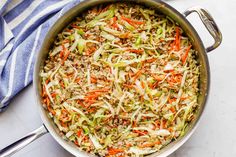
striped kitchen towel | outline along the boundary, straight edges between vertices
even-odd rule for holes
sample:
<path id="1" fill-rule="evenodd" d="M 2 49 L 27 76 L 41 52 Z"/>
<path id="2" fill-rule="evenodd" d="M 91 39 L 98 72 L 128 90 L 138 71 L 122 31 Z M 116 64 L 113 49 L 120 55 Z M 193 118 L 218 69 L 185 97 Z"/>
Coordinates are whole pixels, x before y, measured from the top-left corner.
<path id="1" fill-rule="evenodd" d="M 46 34 L 49 29 L 60 16 L 61 16 L 68 10 L 80 2 L 80 0 L 0 0 L 0 111 L 3 111 L 7 106 L 12 98 L 18 93 L 25 87 L 32 82 L 34 61 L 35 61 L 35 57 Z"/>

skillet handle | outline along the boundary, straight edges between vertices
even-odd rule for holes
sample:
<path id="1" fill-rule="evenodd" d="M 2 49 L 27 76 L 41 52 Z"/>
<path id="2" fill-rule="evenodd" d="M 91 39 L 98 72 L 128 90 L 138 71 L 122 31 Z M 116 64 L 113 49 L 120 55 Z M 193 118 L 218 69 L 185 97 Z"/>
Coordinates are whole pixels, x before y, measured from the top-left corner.
<path id="1" fill-rule="evenodd" d="M 213 45 L 206 48 L 206 51 L 209 52 L 215 49 L 221 44 L 222 40 L 222 34 L 213 18 L 207 10 L 197 6 L 198 7 L 193 7 L 188 9 L 183 13 L 186 18 L 190 13 L 196 12 L 199 16 L 201 20 L 207 29 L 208 31 L 214 39 L 215 43 Z"/>
<path id="2" fill-rule="evenodd" d="M 4 148 L 0 150 L 0 157 L 8 157 L 14 154 L 18 151 L 32 142 L 43 135 L 47 133 L 48 133 L 48 132 L 45 126 L 44 125 L 39 128 L 33 131 L 24 137 L 15 142 Z"/>

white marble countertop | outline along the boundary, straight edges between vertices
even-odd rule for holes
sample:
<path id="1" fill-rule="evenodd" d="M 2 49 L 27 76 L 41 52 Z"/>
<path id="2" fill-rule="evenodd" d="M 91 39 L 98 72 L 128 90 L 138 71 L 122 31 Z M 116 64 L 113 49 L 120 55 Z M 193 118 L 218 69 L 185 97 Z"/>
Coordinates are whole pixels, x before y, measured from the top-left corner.
<path id="1" fill-rule="evenodd" d="M 211 88 L 209 100 L 205 109 L 201 123 L 193 135 L 183 146 L 169 157 L 236 157 L 236 91 L 236 54 L 235 50 L 236 20 L 236 0 L 227 0 L 223 1 L 217 0 L 168 0 L 168 3 L 181 12 L 191 6 L 199 5 L 208 9 L 215 19 L 221 29 L 223 36 L 223 42 L 220 47 L 208 55 L 211 69 Z M 33 97 L 33 89 L 31 84 L 11 102 L 10 106 L 4 113 L 0 113 L 0 148 L 2 148 L 31 131 L 42 125 L 42 122 L 38 113 Z M 39 157 L 43 156 L 54 157 L 71 157 L 71 155 L 58 144 L 54 140 L 49 134 L 47 134 L 26 147 L 14 155 L 14 157 Z M 203 41 L 208 45 L 212 42 L 211 38 L 197 16 L 198 15 L 191 15 L 188 18 L 193 24 L 199 33 Z"/>

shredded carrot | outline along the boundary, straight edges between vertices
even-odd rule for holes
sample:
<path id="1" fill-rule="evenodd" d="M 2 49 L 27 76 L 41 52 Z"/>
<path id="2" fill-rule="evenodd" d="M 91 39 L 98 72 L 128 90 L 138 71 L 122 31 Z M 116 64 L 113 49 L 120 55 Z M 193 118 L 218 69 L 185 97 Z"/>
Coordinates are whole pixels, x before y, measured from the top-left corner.
<path id="1" fill-rule="evenodd" d="M 66 39 L 62 41 L 62 44 L 65 44 L 70 42 L 70 40 L 68 39 Z"/>
<path id="2" fill-rule="evenodd" d="M 137 27 L 135 26 L 137 25 L 141 25 L 145 23 L 142 21 L 133 20 L 129 18 L 122 16 L 121 15 L 121 19 L 127 22 L 133 26 Z"/>
<path id="3" fill-rule="evenodd" d="M 43 86 L 41 95 L 42 97 L 46 96 L 46 88 L 47 87 Z"/>
<path id="4" fill-rule="evenodd" d="M 66 61 L 70 53 L 70 51 L 66 49 L 66 55 L 65 53 L 63 63 Z"/>
<path id="5" fill-rule="evenodd" d="M 113 68 L 109 67 L 108 66 L 110 74 L 112 74 L 112 69 Z"/>
<path id="6" fill-rule="evenodd" d="M 155 144 L 160 145 L 162 143 L 160 141 L 156 141 Z"/>
<path id="7" fill-rule="evenodd" d="M 74 75 L 73 71 L 72 73 L 68 73 L 67 76 L 69 78 L 73 76 Z"/>
<path id="8" fill-rule="evenodd" d="M 111 155 L 116 155 L 116 154 L 124 152 L 124 150 L 123 149 L 113 148 L 109 148 L 108 150 L 108 154 Z"/>
<path id="9" fill-rule="evenodd" d="M 142 80 L 141 82 L 141 85 L 143 89 L 145 88 L 145 84 Z"/>
<path id="10" fill-rule="evenodd" d="M 176 110 L 174 106 L 173 105 L 170 109 L 171 112 L 174 113 L 176 112 Z"/>
<path id="11" fill-rule="evenodd" d="M 90 106 L 96 102 L 96 100 L 92 99 L 90 100 L 86 100 L 87 105 L 86 108 L 90 107 Z"/>
<path id="12" fill-rule="evenodd" d="M 96 108 L 94 107 L 91 108 L 87 110 L 89 113 L 95 112 L 93 111 L 96 111 Z"/>
<path id="13" fill-rule="evenodd" d="M 69 127 L 67 125 L 67 124 L 61 121 L 60 122 L 61 126 L 65 128 Z"/>
<path id="14" fill-rule="evenodd" d="M 161 125 L 160 120 L 156 120 L 155 123 L 155 125 L 154 130 L 158 129 L 156 128 L 160 129 L 160 123 Z"/>
<path id="15" fill-rule="evenodd" d="M 100 88 L 102 89 L 92 90 L 88 92 L 90 93 L 103 92 L 108 92 L 110 90 L 107 88 Z"/>
<path id="16" fill-rule="evenodd" d="M 132 131 L 135 133 L 137 133 L 142 136 L 143 135 L 145 135 L 149 133 L 146 131 L 134 130 Z"/>
<path id="17" fill-rule="evenodd" d="M 127 147 L 131 147 L 133 145 L 131 143 L 127 143 L 126 146 Z"/>
<path id="18" fill-rule="evenodd" d="M 75 24 L 74 24 L 69 25 L 73 28 L 81 29 L 80 28 L 79 26 Z"/>
<path id="19" fill-rule="evenodd" d="M 93 76 L 92 75 L 90 81 L 91 79 L 91 83 L 97 83 L 97 78 Z"/>
<path id="20" fill-rule="evenodd" d="M 179 51 L 180 49 L 180 28 L 178 27 L 176 27 L 176 31 L 175 44 L 175 50 Z"/>
<path id="21" fill-rule="evenodd" d="M 81 100 L 79 100 L 76 102 L 82 106 L 82 107 L 86 107 Z"/>
<path id="22" fill-rule="evenodd" d="M 190 97 L 181 97 L 180 100 L 183 100 L 181 101 L 188 99 Z"/>
<path id="23" fill-rule="evenodd" d="M 160 128 L 165 129 L 166 128 L 167 120 L 163 120 L 162 118 L 162 124 L 161 122 Z"/>
<path id="24" fill-rule="evenodd" d="M 143 71 L 141 68 L 139 71 L 135 73 L 133 77 L 134 81 L 136 81 L 142 73 Z"/>
<path id="25" fill-rule="evenodd" d="M 186 50 L 185 53 L 181 58 L 183 64 L 185 64 L 188 56 L 188 54 L 192 46 L 191 44 Z"/>
<path id="26" fill-rule="evenodd" d="M 56 97 L 57 93 L 55 92 L 54 91 L 51 95 L 53 98 Z"/>
<path id="27" fill-rule="evenodd" d="M 68 32 L 72 32 L 74 31 L 68 28 L 65 28 L 65 31 Z"/>
<path id="28" fill-rule="evenodd" d="M 157 87 L 159 83 L 159 81 L 156 81 L 152 86 L 153 89 Z"/>
<path id="29" fill-rule="evenodd" d="M 145 143 L 141 145 L 138 146 L 141 148 L 152 147 L 156 145 L 160 145 L 162 143 L 160 141 L 156 141 L 156 142 L 149 143 Z"/>
<path id="30" fill-rule="evenodd" d="M 65 88 L 64 82 L 62 81 L 60 81 L 60 84 L 62 88 Z"/>
<path id="31" fill-rule="evenodd" d="M 151 75 L 154 79 L 158 81 L 162 81 L 164 78 L 164 76 L 159 76 L 155 74 L 151 74 Z"/>
<path id="32" fill-rule="evenodd" d="M 75 81 L 77 83 L 78 83 L 82 80 L 80 78 L 76 78 Z"/>
<path id="33" fill-rule="evenodd" d="M 96 47 L 89 47 L 86 51 L 86 55 L 90 56 L 97 50 Z"/>
<path id="34" fill-rule="evenodd" d="M 101 95 L 102 94 L 96 94 L 98 93 L 92 94 L 93 93 L 90 94 L 86 96 L 85 95 L 85 99 L 92 100 L 90 99 L 95 99 Z"/>
<path id="35" fill-rule="evenodd" d="M 134 53 L 138 54 L 142 54 L 144 50 L 140 49 L 142 50 L 134 49 L 128 49 L 128 51 Z"/>
<path id="36" fill-rule="evenodd" d="M 130 38 L 132 35 L 130 32 L 124 32 L 126 33 L 122 33 L 118 35 L 119 38 L 124 39 Z"/>
<path id="37" fill-rule="evenodd" d="M 131 84 L 125 84 L 124 82 L 123 86 L 129 88 L 133 88 L 133 85 Z"/>
<path id="38" fill-rule="evenodd" d="M 74 144 L 78 146 L 79 145 L 77 139 L 76 141 L 75 139 Z"/>
<path id="39" fill-rule="evenodd" d="M 51 115 L 55 115 L 57 113 L 51 108 L 50 103 L 50 101 L 48 97 L 46 99 L 46 103 L 48 111 L 51 113 L 53 114 Z"/>
<path id="40" fill-rule="evenodd" d="M 82 133 L 82 130 L 81 129 L 77 131 L 77 136 L 80 137 Z"/>
<path id="41" fill-rule="evenodd" d="M 117 22 L 117 17 L 115 15 L 112 19 L 112 24 L 110 25 L 114 28 L 119 29 Z"/>
<path id="42" fill-rule="evenodd" d="M 59 54 L 60 58 L 63 58 L 65 51 L 66 47 L 65 49 L 64 43 L 62 46 L 62 50 L 60 52 L 60 56 Z"/>
<path id="43" fill-rule="evenodd" d="M 136 127 L 137 126 L 137 122 L 135 121 L 132 122 L 132 127 Z"/>
<path id="44" fill-rule="evenodd" d="M 45 84 L 48 84 L 50 80 L 51 79 L 46 79 Z"/>
<path id="45" fill-rule="evenodd" d="M 150 63 L 154 62 L 158 59 L 154 58 L 149 59 L 145 60 L 145 62 Z"/>
<path id="46" fill-rule="evenodd" d="M 171 127 L 169 128 L 168 129 L 169 132 L 173 132 L 173 130 Z"/>

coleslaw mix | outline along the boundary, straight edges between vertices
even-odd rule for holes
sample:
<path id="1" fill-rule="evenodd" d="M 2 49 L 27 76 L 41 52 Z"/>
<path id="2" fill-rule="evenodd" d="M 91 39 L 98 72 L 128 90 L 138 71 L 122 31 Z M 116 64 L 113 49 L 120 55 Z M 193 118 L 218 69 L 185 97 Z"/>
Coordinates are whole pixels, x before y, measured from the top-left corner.
<path id="1" fill-rule="evenodd" d="M 199 93 L 199 65 L 196 60 L 196 52 L 192 47 L 189 38 L 185 36 L 179 25 L 170 18 L 151 9 L 136 4 L 116 3 L 107 5 L 101 5 L 93 8 L 78 17 L 61 32 L 57 37 L 40 74 L 42 85 L 42 101 L 44 106 L 60 131 L 63 138 L 72 142 L 81 150 L 100 156 L 120 156 L 144 156 L 158 151 L 185 133 L 186 128 L 195 117 L 196 110 L 199 105 L 197 101 Z"/>

